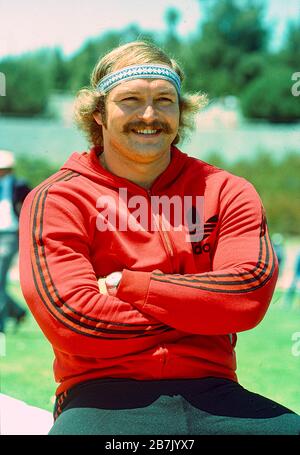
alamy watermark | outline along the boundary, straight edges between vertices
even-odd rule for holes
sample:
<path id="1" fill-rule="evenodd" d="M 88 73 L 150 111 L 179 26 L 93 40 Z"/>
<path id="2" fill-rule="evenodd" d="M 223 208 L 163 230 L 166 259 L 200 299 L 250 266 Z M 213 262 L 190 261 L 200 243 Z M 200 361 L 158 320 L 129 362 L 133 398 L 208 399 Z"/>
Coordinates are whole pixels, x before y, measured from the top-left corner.
<path id="1" fill-rule="evenodd" d="M 204 196 L 183 196 L 175 195 L 168 197 L 167 195 L 157 196 L 152 195 L 148 197 L 141 195 L 128 196 L 126 188 L 119 188 L 119 193 L 117 198 L 109 195 L 103 195 L 98 198 L 96 204 L 96 208 L 100 211 L 96 220 L 96 226 L 98 230 L 102 232 L 109 231 L 142 231 L 146 232 L 153 231 L 186 231 L 186 242 L 197 242 L 201 241 L 204 235 Z"/>
<path id="2" fill-rule="evenodd" d="M 6 78 L 4 73 L 0 72 L 0 96 L 6 96 Z"/>
<path id="3" fill-rule="evenodd" d="M 292 95 L 296 97 L 300 96 L 300 72 L 295 72 L 294 74 L 293 72 L 291 79 L 293 80 L 291 81 L 296 81 L 292 86 L 291 91 Z"/>
<path id="4" fill-rule="evenodd" d="M 300 355 L 300 332 L 294 332 L 292 335 L 292 339 L 293 343 L 292 348 L 292 355 L 296 357 L 299 357 Z"/>

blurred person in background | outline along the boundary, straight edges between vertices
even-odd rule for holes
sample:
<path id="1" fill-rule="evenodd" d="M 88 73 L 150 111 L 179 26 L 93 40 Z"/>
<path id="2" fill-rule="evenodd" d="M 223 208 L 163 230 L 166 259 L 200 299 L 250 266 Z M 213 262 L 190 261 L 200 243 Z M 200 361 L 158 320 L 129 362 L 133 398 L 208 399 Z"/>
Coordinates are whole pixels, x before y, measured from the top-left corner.
<path id="1" fill-rule="evenodd" d="M 285 308 L 292 308 L 293 304 L 294 304 L 294 300 L 297 295 L 298 291 L 298 288 L 300 284 L 300 250 L 298 250 L 296 256 L 293 272 L 293 278 L 289 288 L 286 293 L 285 296 Z"/>
<path id="2" fill-rule="evenodd" d="M 23 294 L 35 318 L 53 347 L 55 355 L 54 372 L 58 384 L 54 413 L 55 423 L 49 434 L 127 435 L 132 434 L 300 434 L 300 416 L 280 404 L 245 389 L 238 383 L 235 357 L 236 333 L 254 328 L 264 317 L 272 297 L 277 277 L 277 261 L 272 248 L 261 200 L 252 185 L 244 179 L 181 152 L 176 145 L 204 102 L 203 96 L 182 94 L 183 73 L 178 64 L 156 46 L 142 42 L 133 42 L 110 51 L 95 65 L 91 80 L 91 88 L 82 90 L 77 98 L 76 119 L 93 146 L 89 152 L 73 154 L 59 171 L 32 191 L 23 205 L 20 226 L 20 277 Z M 181 222 L 175 222 L 174 211 L 154 210 L 153 204 L 159 195 L 180 208 Z M 186 212 L 183 204 L 187 196 L 193 204 Z M 197 200 L 204 201 L 203 214 Z"/>
<path id="3" fill-rule="evenodd" d="M 274 233 L 271 238 L 272 240 L 272 244 L 277 258 L 278 264 L 278 275 L 277 288 L 281 289 L 284 285 L 284 276 L 283 272 L 285 264 L 286 256 L 284 241 L 283 235 L 280 233 Z"/>
<path id="4" fill-rule="evenodd" d="M 275 253 L 277 257 L 278 263 L 279 272 L 279 276 L 282 275 L 284 266 L 285 256 L 284 239 L 282 234 L 278 233 L 274 233 L 272 237 L 272 242 Z"/>
<path id="5" fill-rule="evenodd" d="M 5 332 L 6 321 L 10 318 L 18 324 L 26 317 L 26 311 L 13 298 L 8 292 L 8 277 L 13 260 L 18 251 L 19 220 L 19 216 L 22 204 L 26 196 L 31 191 L 25 182 L 16 178 L 14 174 L 15 160 L 12 152 L 4 150 L 0 150 L 0 332 Z"/>

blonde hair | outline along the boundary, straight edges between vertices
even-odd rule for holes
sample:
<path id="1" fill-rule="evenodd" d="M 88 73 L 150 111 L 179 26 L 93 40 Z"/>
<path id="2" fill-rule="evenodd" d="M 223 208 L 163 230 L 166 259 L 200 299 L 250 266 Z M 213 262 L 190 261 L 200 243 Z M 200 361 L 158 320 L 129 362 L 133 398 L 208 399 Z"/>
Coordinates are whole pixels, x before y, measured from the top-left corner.
<path id="1" fill-rule="evenodd" d="M 168 57 L 165 52 L 153 44 L 142 41 L 136 41 L 117 47 L 100 59 L 93 70 L 91 76 L 91 87 L 82 89 L 78 92 L 75 103 L 74 118 L 77 125 L 86 135 L 90 144 L 96 146 L 103 146 L 102 126 L 96 123 L 93 114 L 97 111 L 101 112 L 102 119 L 105 119 L 105 105 L 106 95 L 100 92 L 96 88 L 99 81 L 105 76 L 126 66 L 142 64 L 163 64 L 168 66 L 174 70 L 179 76 L 182 82 L 184 78 L 184 74 L 178 63 L 174 60 Z M 187 130 L 193 129 L 195 115 L 207 102 L 206 95 L 197 93 L 193 94 L 180 95 L 179 102 L 180 116 L 178 133 L 173 142 L 173 146 L 185 137 Z"/>

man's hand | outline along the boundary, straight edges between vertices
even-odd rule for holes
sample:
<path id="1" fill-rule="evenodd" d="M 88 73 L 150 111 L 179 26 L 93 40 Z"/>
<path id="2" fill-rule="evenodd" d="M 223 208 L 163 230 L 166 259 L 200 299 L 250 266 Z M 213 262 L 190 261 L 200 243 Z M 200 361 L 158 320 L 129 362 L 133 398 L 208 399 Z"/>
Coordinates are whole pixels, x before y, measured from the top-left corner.
<path id="1" fill-rule="evenodd" d="M 106 277 L 102 277 L 98 279 L 98 284 L 100 293 L 108 295 L 115 296 L 116 295 L 118 286 L 120 281 L 122 277 L 122 272 L 118 271 L 110 274 Z"/>
<path id="2" fill-rule="evenodd" d="M 105 282 L 106 277 L 102 277 L 98 279 L 98 284 L 100 293 L 103 294 L 107 295 L 108 293 L 108 292 Z"/>

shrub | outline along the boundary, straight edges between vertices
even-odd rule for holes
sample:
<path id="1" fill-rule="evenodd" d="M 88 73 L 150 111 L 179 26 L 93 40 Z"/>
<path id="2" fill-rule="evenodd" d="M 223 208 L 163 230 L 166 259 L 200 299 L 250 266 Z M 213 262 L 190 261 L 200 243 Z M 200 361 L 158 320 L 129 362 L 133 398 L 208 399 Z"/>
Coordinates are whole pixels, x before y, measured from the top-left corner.
<path id="1" fill-rule="evenodd" d="M 273 66 L 275 67 L 266 69 L 260 77 L 251 82 L 241 95 L 241 107 L 244 115 L 249 118 L 262 119 L 267 119 L 272 122 L 291 122 L 300 120 L 300 105 L 299 98 L 292 95 L 291 89 L 293 83 L 291 79 L 293 71 L 290 68 L 282 66 Z"/>

